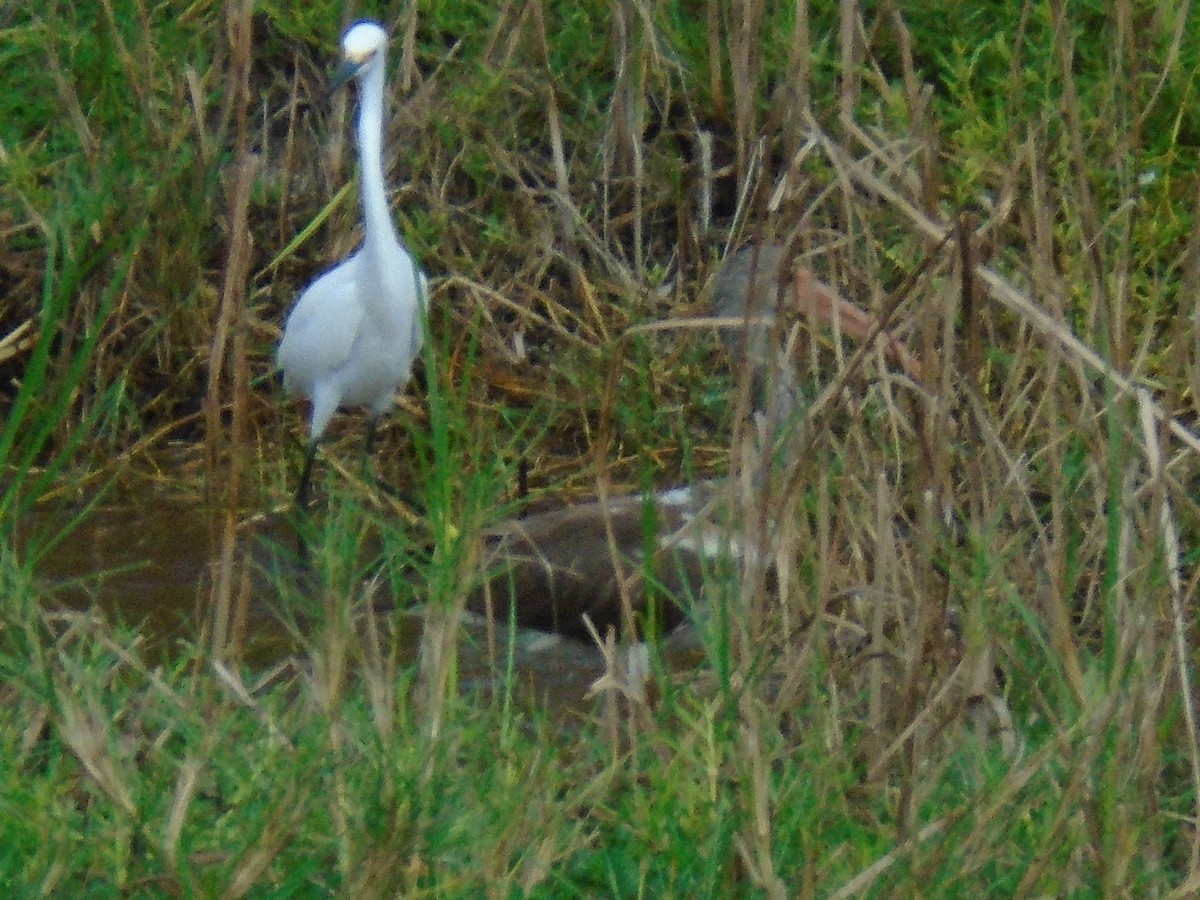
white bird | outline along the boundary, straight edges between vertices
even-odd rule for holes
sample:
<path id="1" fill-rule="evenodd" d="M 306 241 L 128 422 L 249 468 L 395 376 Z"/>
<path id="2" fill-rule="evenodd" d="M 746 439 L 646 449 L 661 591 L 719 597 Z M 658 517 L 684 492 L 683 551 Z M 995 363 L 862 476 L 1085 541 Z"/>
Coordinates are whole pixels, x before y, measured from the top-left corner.
<path id="1" fill-rule="evenodd" d="M 386 33 L 376 22 L 364 21 L 352 25 L 342 39 L 343 61 L 334 83 L 334 90 L 356 76 L 359 81 L 359 110 L 357 128 L 364 230 L 364 243 L 353 255 L 317 278 L 302 294 L 287 319 L 277 357 L 288 393 L 311 399 L 310 441 L 296 499 L 303 508 L 318 442 L 339 406 L 366 405 L 371 415 L 366 444 L 369 453 L 378 418 L 392 405 L 396 393 L 407 381 L 422 344 L 422 318 L 426 301 L 426 278 L 396 233 L 388 206 L 382 160 Z"/>

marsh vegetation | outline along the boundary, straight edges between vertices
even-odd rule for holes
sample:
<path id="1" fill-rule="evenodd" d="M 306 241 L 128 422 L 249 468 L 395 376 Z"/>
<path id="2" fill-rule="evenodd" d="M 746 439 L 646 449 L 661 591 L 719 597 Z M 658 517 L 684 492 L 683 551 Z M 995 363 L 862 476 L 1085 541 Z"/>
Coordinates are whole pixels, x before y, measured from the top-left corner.
<path id="1" fill-rule="evenodd" d="M 396 224 L 430 278 L 429 336 L 419 370 L 362 467 L 362 418 L 337 416 L 322 451 L 313 515 L 297 523 L 289 499 L 303 457 L 305 410 L 284 404 L 272 353 L 297 290 L 360 240 L 348 96 L 326 97 L 326 74 L 351 13 L 339 3 L 107 3 L 8 9 L 0 107 L 0 759 L 0 882 L 50 894 L 738 896 L 1188 895 L 1200 881 L 1200 747 L 1194 709 L 1198 353 L 1200 29 L 1186 4 L 1015 2 L 929 5 L 784 2 L 428 3 L 353 11 L 380 16 L 392 35 L 391 111 L 384 151 Z M 686 666 L 654 649 L 650 695 L 623 690 L 618 671 L 566 711 L 531 690 L 515 632 L 461 628 L 461 607 L 481 576 L 483 530 L 526 506 L 618 495 L 748 469 L 750 390 L 712 328 L 695 324 L 724 252 L 768 240 L 890 325 L 920 366 L 919 381 L 890 366 L 884 348 L 798 330 L 790 347 L 806 391 L 798 447 L 747 506 L 746 529 L 772 522 L 770 564 L 716 573 Z M 166 651 L 116 597 L 69 609 L 46 571 L 104 506 L 135 509 L 167 498 L 193 522 L 201 578 Z M 279 526 L 303 528 L 311 554 L 302 576 L 268 552 Z M 255 652 L 262 627 L 287 637 L 276 653 Z M 487 663 L 464 678 L 459 653 Z"/>

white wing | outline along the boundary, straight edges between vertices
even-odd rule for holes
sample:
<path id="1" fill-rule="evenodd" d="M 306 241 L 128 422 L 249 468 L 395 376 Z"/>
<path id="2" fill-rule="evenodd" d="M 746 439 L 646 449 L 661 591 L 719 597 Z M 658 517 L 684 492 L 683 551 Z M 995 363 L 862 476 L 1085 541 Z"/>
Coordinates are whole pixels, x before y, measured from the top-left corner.
<path id="1" fill-rule="evenodd" d="M 359 254 L 322 275 L 303 292 L 288 317 L 276 359 L 284 373 L 285 385 L 290 392 L 311 396 L 316 382 L 346 362 L 363 319 L 363 310 L 358 297 Z"/>

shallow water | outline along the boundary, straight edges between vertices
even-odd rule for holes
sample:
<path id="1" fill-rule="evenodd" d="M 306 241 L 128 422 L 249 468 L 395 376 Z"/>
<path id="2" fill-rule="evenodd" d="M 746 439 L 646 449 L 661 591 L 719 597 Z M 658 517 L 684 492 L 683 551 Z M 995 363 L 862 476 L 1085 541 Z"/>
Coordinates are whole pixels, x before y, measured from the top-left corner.
<path id="1" fill-rule="evenodd" d="M 146 638 L 147 653 L 169 656 L 184 642 L 196 642 L 206 623 L 217 555 L 215 548 L 216 520 L 212 513 L 194 502 L 150 495 L 135 503 L 128 499 L 92 510 L 54 549 L 39 560 L 36 570 L 53 603 L 75 609 L 98 608 L 111 620 L 137 627 Z M 604 671 L 603 659 L 595 646 L 523 629 L 511 636 L 502 628 L 491 629 L 485 620 L 468 615 L 463 623 L 459 654 L 459 682 L 466 692 L 499 690 L 511 647 L 513 673 L 521 695 L 563 712 L 592 709 L 587 689 Z M 304 614 L 304 603 L 320 604 L 319 591 L 303 587 L 314 579 L 295 555 L 296 535 L 285 519 L 264 519 L 253 526 L 254 565 L 247 619 L 246 661 L 263 668 L 304 651 L 284 621 Z M 414 665 L 423 621 L 418 612 L 389 612 L 400 665 Z M 69 513 L 42 511 L 27 516 L 20 531 L 25 547 L 63 527 L 70 519 Z M 291 614 L 283 613 L 280 583 L 301 594 Z M 498 658 L 493 665 L 489 643 Z"/>
<path id="2" fill-rule="evenodd" d="M 169 645 L 174 639 L 195 637 L 197 617 L 209 590 L 211 519 L 200 506 L 164 497 L 152 497 L 145 504 L 120 503 L 94 509 L 49 552 L 39 558 L 35 572 L 52 592 L 52 598 L 76 610 L 96 606 L 112 619 L 144 628 L 156 645 Z M 34 511 L 21 523 L 19 544 L 29 548 L 68 525 L 72 513 L 57 511 Z"/>

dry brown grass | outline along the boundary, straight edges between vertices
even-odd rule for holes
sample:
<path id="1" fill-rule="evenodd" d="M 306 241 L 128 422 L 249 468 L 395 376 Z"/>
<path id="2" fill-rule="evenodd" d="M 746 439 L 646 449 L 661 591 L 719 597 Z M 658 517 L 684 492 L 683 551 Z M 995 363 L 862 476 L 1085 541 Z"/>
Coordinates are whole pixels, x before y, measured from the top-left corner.
<path id="1" fill-rule="evenodd" d="M 1062 92 L 1037 110 L 1022 107 L 1023 45 L 1015 40 L 1007 131 L 990 149 L 951 129 L 904 9 L 876 14 L 845 0 L 826 44 L 806 0 L 796 0 L 786 68 L 777 57 L 778 6 L 757 0 L 707 6 L 704 74 L 687 71 L 654 10 L 634 1 L 614 6 L 589 79 L 567 69 L 558 40 L 572 12 L 540 1 L 500 8 L 481 43 L 427 34 L 420 9 L 393 24 L 399 99 L 389 135 L 396 211 L 430 274 L 438 385 L 466 387 L 460 427 L 477 440 L 463 473 L 490 454 L 524 459 L 534 495 L 591 496 L 727 470 L 747 529 L 766 535 L 773 554 L 715 593 L 703 667 L 664 676 L 673 706 L 612 694 L 601 715 L 602 761 L 579 752 L 566 787 L 540 754 L 526 768 L 557 788 L 493 835 L 480 867 L 496 891 L 553 884 L 548 873 L 614 831 L 628 797 L 672 765 L 730 820 L 724 889 L 850 895 L 933 884 L 949 893 L 1002 873 L 1012 894 L 1185 889 L 1200 877 L 1200 748 L 1193 706 L 1196 480 L 1194 296 L 1200 283 L 1200 225 L 1176 246 L 1143 221 L 1169 212 L 1171 192 L 1137 187 L 1151 142 L 1128 96 L 1143 97 L 1153 49 L 1155 98 L 1188 48 L 1183 15 L 1138 32 L 1133 4 L 1115 3 L 1109 23 L 1118 37 L 1102 86 L 1080 83 L 1079 38 L 1066 3 L 1050 4 L 1052 64 Z M 185 466 L 204 450 L 209 482 L 224 485 L 212 632 L 215 678 L 188 698 L 146 679 L 191 724 L 245 710 L 305 775 L 321 771 L 330 796 L 311 798 L 282 780 L 270 782 L 252 840 L 190 866 L 224 866 L 228 894 L 254 892 L 287 865 L 287 847 L 320 804 L 340 882 L 368 894 L 425 884 L 440 862 L 421 841 L 439 811 L 406 807 L 386 841 L 359 843 L 361 736 L 346 705 L 360 677 L 384 758 L 417 732 L 430 748 L 407 786 L 420 798 L 444 788 L 456 761 L 454 654 L 462 596 L 476 560 L 468 548 L 451 557 L 416 681 L 401 681 L 393 634 L 373 618 L 360 629 L 348 620 L 344 593 L 333 592 L 304 677 L 288 683 L 320 720 L 327 770 L 288 735 L 306 731 L 233 670 L 247 593 L 244 508 L 283 496 L 288 446 L 299 446 L 300 418 L 280 411 L 268 360 L 284 311 L 307 278 L 352 247 L 356 218 L 340 99 L 323 125 L 318 49 L 281 37 L 267 59 L 251 53 L 269 23 L 231 2 L 212 71 L 186 73 L 177 120 L 157 125 L 163 147 L 194 140 L 222 213 L 217 234 L 189 255 L 148 238 L 93 361 L 94 387 L 124 380 L 141 415 L 113 427 L 114 459 L 158 459 L 168 439 L 183 438 Z M 815 332 L 782 334 L 812 390 L 790 457 L 765 479 L 747 414 L 748 396 L 707 331 L 691 327 L 724 249 L 750 241 L 784 242 L 816 274 L 887 322 L 920 361 L 920 381 L 894 370 L 879 341 L 856 347 Z M 143 814 L 119 735 L 143 748 L 168 742 L 108 718 L 95 693 L 73 694 L 51 658 L 38 664 L 59 674 L 33 720 L 56 728 L 86 779 L 127 824 Z M 802 749 L 828 808 L 876 839 L 870 848 L 793 845 L 781 778 Z M 180 848 L 215 749 L 203 741 L 186 752 L 158 831 L 172 885 L 197 888 Z M 5 256 L 7 283 L 21 310 L 0 319 L 0 368 L 16 372 L 36 310 L 36 264 L 24 249 Z M 411 391 L 382 438 L 385 480 L 415 482 L 413 433 L 431 427 L 421 391 Z M 439 551 L 471 536 L 495 498 L 445 496 L 430 527 Z M 183 255 L 177 276 L 196 281 L 185 302 L 156 318 L 153 271 Z M 59 88 L 83 146 L 96 145 L 69 78 Z M 3 214 L 7 235 L 48 227 Z M 1024 4 L 1018 32 L 1035 29 L 1036 4 Z M 206 97 L 227 74 L 233 85 L 220 103 Z M 547 823 L 530 850 L 521 829 Z M 525 423 L 525 444 L 512 446 L 512 422 Z M 1172 188 L 1187 204 L 1200 194 L 1186 183 Z M 216 160 L 226 150 L 234 161 L 218 181 Z M 389 771 L 384 796 L 405 802 Z M 141 103 L 159 89 L 140 74 Z M 146 47 L 121 55 L 134 72 Z M 80 287 L 82 316 L 96 287 Z M 843 794 L 837 766 L 855 775 Z M 97 402 L 83 385 L 76 408 Z"/>

